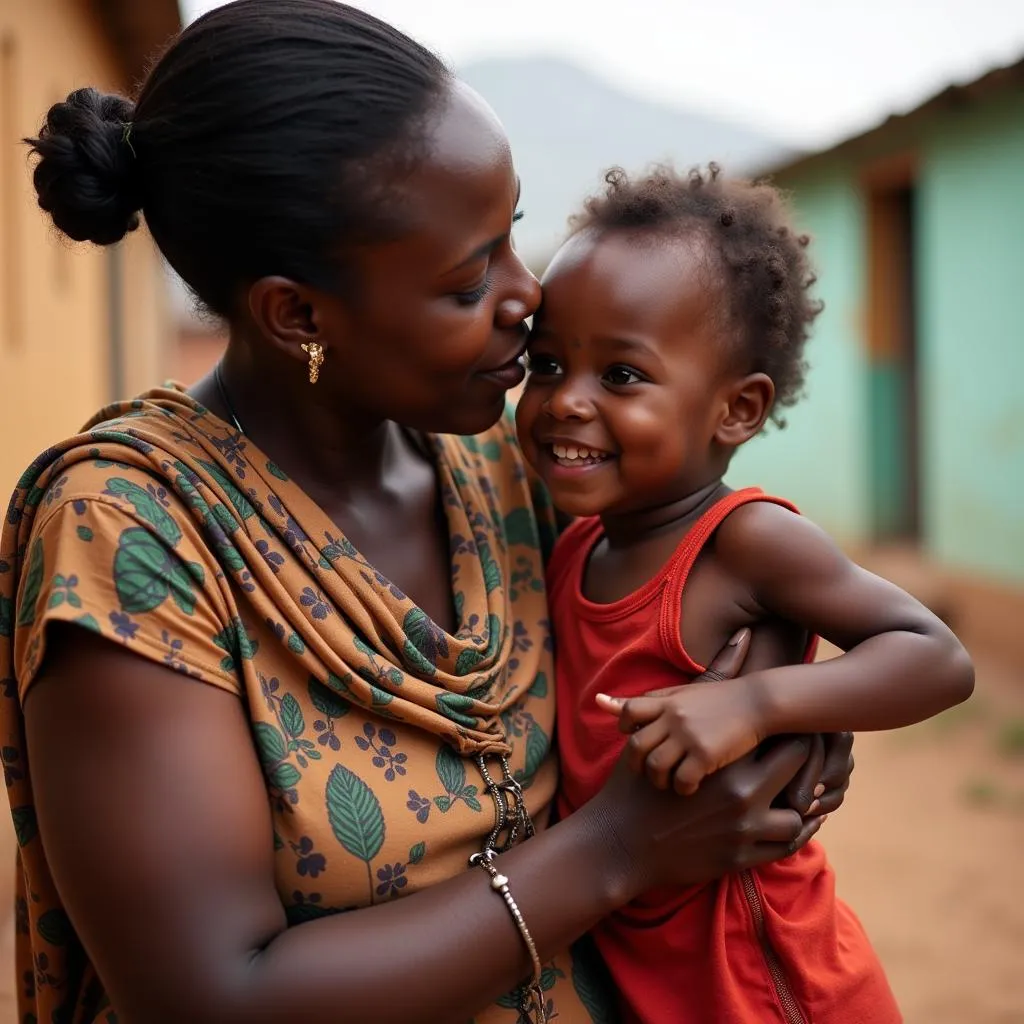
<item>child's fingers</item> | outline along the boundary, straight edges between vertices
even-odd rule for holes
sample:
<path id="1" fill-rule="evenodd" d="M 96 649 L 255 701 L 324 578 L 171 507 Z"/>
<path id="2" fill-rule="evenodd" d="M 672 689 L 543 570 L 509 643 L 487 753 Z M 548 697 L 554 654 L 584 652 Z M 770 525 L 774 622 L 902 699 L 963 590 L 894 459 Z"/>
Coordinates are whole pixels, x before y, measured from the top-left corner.
<path id="1" fill-rule="evenodd" d="M 644 775 L 659 789 L 666 790 L 671 788 L 673 784 L 673 775 L 677 766 L 686 753 L 685 748 L 669 734 L 662 741 L 647 754 L 644 765 Z"/>
<path id="2" fill-rule="evenodd" d="M 646 774 L 646 762 L 649 754 L 668 737 L 668 729 L 663 720 L 659 718 L 650 724 L 633 732 L 626 745 L 627 762 L 632 771 L 638 774 Z"/>
<path id="3" fill-rule="evenodd" d="M 653 721 L 661 715 L 664 710 L 665 705 L 664 701 L 657 698 L 637 697 L 623 701 L 618 699 L 619 731 L 625 733 L 631 733 Z M 598 705 L 609 710 L 610 706 L 606 705 L 605 701 L 616 701 L 616 698 L 609 698 L 604 695 L 599 695 L 596 699 Z"/>
<path id="4" fill-rule="evenodd" d="M 698 788 L 700 781 L 708 774 L 704 762 L 698 755 L 690 753 L 684 759 L 675 772 L 673 780 L 673 787 L 678 794 L 682 796 L 692 795 Z"/>

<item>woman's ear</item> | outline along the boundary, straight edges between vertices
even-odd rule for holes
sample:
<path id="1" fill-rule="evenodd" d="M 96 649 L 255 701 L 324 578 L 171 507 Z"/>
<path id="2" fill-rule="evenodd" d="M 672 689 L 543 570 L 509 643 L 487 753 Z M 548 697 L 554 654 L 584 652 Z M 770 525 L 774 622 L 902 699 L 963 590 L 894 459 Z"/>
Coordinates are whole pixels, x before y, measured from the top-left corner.
<path id="1" fill-rule="evenodd" d="M 307 363 L 309 356 L 301 347 L 314 341 L 321 345 L 326 354 L 339 337 L 338 311 L 335 303 L 326 302 L 323 293 L 284 277 L 268 276 L 253 282 L 248 293 L 249 312 L 256 327 L 267 341 L 281 352 L 302 363 Z"/>
<path id="2" fill-rule="evenodd" d="M 773 406 L 775 391 L 773 381 L 765 373 L 755 373 L 742 378 L 730 385 L 724 394 L 725 411 L 717 427 L 714 437 L 717 442 L 727 447 L 736 448 L 752 438 L 761 430 Z"/>

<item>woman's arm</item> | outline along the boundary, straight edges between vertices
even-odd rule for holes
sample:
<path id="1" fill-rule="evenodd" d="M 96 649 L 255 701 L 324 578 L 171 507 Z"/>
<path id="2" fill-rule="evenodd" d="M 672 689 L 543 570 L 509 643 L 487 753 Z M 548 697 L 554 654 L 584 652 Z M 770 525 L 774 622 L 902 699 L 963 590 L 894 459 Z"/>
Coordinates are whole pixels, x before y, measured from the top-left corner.
<path id="1" fill-rule="evenodd" d="M 62 899 L 124 1022 L 208 1024 L 316 1024 L 349 1020 L 390 1024 L 467 1019 L 528 974 L 529 961 L 507 910 L 482 871 L 473 870 L 408 898 L 287 928 L 274 877 L 272 826 L 265 786 L 242 705 L 235 697 L 141 659 L 77 627 L 52 626 L 50 653 L 25 702 L 27 738 L 41 838 Z M 807 744 L 793 743 L 760 762 L 748 758 L 685 801 L 660 792 L 621 768 L 585 809 L 500 858 L 543 959 L 564 948 L 607 913 L 650 885 L 696 882 L 783 855 L 817 829 L 818 821 L 802 823 L 794 811 L 770 809 L 770 803 L 807 757 Z"/>

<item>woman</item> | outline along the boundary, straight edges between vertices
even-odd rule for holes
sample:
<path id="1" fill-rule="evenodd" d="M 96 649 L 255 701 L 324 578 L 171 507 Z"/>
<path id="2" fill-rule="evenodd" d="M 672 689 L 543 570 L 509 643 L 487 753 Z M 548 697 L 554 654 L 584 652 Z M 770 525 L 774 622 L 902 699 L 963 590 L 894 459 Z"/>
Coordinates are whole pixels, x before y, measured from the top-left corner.
<path id="1" fill-rule="evenodd" d="M 140 209 L 159 247 L 206 307 L 229 323 L 231 341 L 221 367 L 189 392 L 167 388 L 98 414 L 82 433 L 43 454 L 18 483 L 0 554 L 0 677 L 6 677 L 4 760 L 21 845 L 20 956 L 23 1021 L 338 1022 L 608 1020 L 611 1012 L 573 943 L 604 914 L 654 885 L 691 883 L 783 855 L 807 840 L 821 820 L 769 805 L 807 761 L 796 789 L 825 788 L 820 813 L 839 804 L 849 776 L 848 742 L 834 743 L 825 773 L 800 740 L 731 767 L 686 800 L 662 794 L 623 771 L 580 813 L 542 830 L 553 793 L 551 655 L 541 553 L 554 528 L 549 507 L 531 492 L 504 409 L 506 391 L 521 381 L 526 319 L 539 303 L 539 288 L 510 245 L 518 187 L 504 134 L 488 108 L 425 50 L 390 27 L 332 0 L 242 0 L 196 21 L 156 64 L 136 104 L 83 89 L 51 109 L 35 146 L 38 201 L 67 236 L 109 245 L 137 224 Z M 723 654 L 715 670 L 735 675 L 746 647 L 745 638 Z"/>

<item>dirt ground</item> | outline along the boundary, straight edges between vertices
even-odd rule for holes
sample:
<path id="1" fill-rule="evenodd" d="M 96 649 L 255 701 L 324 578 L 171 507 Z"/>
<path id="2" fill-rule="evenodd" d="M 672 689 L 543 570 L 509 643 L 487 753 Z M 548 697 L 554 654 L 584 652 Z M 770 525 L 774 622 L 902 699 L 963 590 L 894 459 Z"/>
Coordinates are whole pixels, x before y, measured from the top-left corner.
<path id="1" fill-rule="evenodd" d="M 930 722 L 898 733 L 859 736 L 856 745 L 857 769 L 846 805 L 827 822 L 822 834 L 837 872 L 840 894 L 856 909 L 881 954 L 908 1024 L 1024 1024 L 1024 762 L 1024 665 L 1020 659 L 974 651 L 979 676 L 975 696 L 968 704 Z M 11 922 L 0 933 L 0 1024 L 13 1024 L 13 971 L 10 966 Z M 13 862 L 13 841 L 6 812 L 0 819 L 0 864 Z M 9 906 L 6 893 L 0 892 L 0 907 Z"/>

